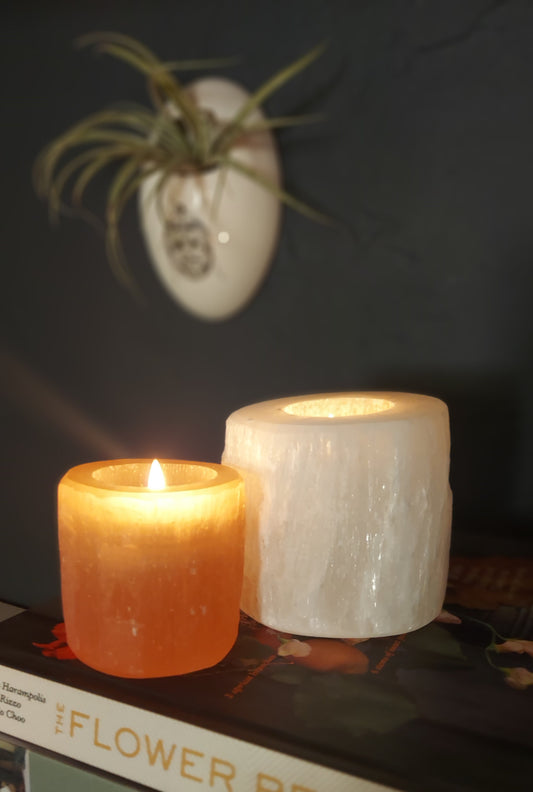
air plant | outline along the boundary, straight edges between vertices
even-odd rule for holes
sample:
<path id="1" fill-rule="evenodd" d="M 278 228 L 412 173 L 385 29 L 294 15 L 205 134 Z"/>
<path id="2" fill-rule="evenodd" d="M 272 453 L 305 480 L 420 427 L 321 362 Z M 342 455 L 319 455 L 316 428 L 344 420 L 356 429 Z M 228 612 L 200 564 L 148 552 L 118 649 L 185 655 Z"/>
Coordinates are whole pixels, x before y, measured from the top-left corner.
<path id="1" fill-rule="evenodd" d="M 151 107 L 118 104 L 90 115 L 73 126 L 45 147 L 37 159 L 34 171 L 34 180 L 37 193 L 48 201 L 51 220 L 56 219 L 65 208 L 64 197 L 68 192 L 73 207 L 81 212 L 86 188 L 99 173 L 110 166 L 116 166 L 106 196 L 105 225 L 106 248 L 109 261 L 116 276 L 124 284 L 135 290 L 135 286 L 127 267 L 120 240 L 119 225 L 125 206 L 144 180 L 155 173 L 159 176 L 155 189 L 160 193 L 171 174 L 199 173 L 216 168 L 233 168 L 273 193 L 279 200 L 312 219 L 324 221 L 324 215 L 299 200 L 232 156 L 232 150 L 264 131 L 317 120 L 310 116 L 288 116 L 252 121 L 251 115 L 267 98 L 311 64 L 323 51 L 324 45 L 317 46 L 276 73 L 254 92 L 231 119 L 222 121 L 211 112 L 197 105 L 191 94 L 174 73 L 179 71 L 220 66 L 220 61 L 198 61 L 176 62 L 161 61 L 151 50 L 135 39 L 118 33 L 103 32 L 86 35 L 78 41 L 81 46 L 94 46 L 96 50 L 125 62 L 145 76 Z"/>

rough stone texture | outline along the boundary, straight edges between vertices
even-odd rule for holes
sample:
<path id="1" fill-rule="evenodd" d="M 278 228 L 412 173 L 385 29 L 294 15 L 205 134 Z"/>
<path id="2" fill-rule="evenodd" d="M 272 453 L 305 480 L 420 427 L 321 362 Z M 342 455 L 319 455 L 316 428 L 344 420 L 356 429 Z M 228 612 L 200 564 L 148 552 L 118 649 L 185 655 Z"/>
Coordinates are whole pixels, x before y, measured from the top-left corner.
<path id="1" fill-rule="evenodd" d="M 331 411 L 344 417 L 310 417 L 321 398 L 331 399 L 331 395 L 296 397 L 265 402 L 240 409 L 228 417 L 223 462 L 238 468 L 245 478 L 247 505 L 247 530 L 242 608 L 252 617 L 269 626 L 292 633 L 334 637 L 366 637 L 395 634 L 416 629 L 431 621 L 442 607 L 447 575 L 451 519 L 451 493 L 448 482 L 450 438 L 447 406 L 438 399 L 410 394 L 388 393 L 346 393 Z M 371 414 L 346 414 L 368 404 L 368 399 L 385 399 L 394 406 Z M 283 408 L 298 411 L 301 402 L 303 415 L 288 414 Z"/>

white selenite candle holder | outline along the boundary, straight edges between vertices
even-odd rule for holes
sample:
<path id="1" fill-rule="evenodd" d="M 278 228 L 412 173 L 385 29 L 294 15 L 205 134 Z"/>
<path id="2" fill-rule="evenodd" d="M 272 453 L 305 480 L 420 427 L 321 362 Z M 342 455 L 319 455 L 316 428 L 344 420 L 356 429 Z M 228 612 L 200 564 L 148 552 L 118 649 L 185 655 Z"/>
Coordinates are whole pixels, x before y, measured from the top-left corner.
<path id="1" fill-rule="evenodd" d="M 390 392 L 355 392 L 308 395 L 267 401 L 239 409 L 227 418 L 223 463 L 238 468 L 246 483 L 246 533 L 244 581 L 241 608 L 256 620 L 280 631 L 311 636 L 365 638 L 398 634 L 422 627 L 438 616 L 444 599 L 448 567 L 452 502 L 448 480 L 450 443 L 448 409 L 441 400 L 428 396 Z"/>

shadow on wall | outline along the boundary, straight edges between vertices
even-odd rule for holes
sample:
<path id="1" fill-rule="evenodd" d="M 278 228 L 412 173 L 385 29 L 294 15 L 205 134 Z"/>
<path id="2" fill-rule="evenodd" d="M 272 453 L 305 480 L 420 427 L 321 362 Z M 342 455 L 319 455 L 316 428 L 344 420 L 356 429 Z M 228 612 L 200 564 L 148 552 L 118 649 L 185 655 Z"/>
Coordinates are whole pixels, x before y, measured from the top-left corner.
<path id="1" fill-rule="evenodd" d="M 123 445 L 111 437 L 93 420 L 67 398 L 52 384 L 34 370 L 19 357 L 6 349 L 0 349 L 0 368 L 3 374 L 4 387 L 0 389 L 0 395 L 10 402 L 33 423 L 42 424 L 75 442 L 99 456 L 114 458 L 129 456 Z"/>
<path id="2" fill-rule="evenodd" d="M 24 605 L 32 605 L 59 595 L 59 574 L 56 517 L 56 496 L 58 480 L 72 464 L 92 458 L 116 458 L 129 455 L 123 445 L 95 420 L 51 382 L 13 352 L 0 348 L 0 408 L 9 418 L 5 422 L 2 436 L 4 457 L 7 463 L 3 472 L 4 503 L 2 511 L 4 554 L 11 562 L 4 565 L 0 587 L 0 599 Z"/>

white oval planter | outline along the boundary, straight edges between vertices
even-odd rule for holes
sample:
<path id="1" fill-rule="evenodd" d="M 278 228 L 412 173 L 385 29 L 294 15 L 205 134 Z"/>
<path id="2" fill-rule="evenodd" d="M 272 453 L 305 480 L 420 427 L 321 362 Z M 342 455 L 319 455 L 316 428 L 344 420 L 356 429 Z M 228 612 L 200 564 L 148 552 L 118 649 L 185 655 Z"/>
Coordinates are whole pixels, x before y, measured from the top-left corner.
<path id="1" fill-rule="evenodd" d="M 144 181 L 139 192 L 139 205 L 142 229 L 153 265 L 162 283 L 173 298 L 184 308 L 199 318 L 216 321 L 229 318 L 243 308 L 255 294 L 268 271 L 278 238 L 280 215 L 280 202 L 272 193 L 249 178 L 229 167 L 198 174 L 171 176 L 158 197 L 155 187 L 159 177 L 155 174 Z M 197 81 L 189 89 L 199 105 L 210 110 L 221 120 L 232 118 L 249 96 L 241 86 L 224 79 L 211 78 Z M 249 142 L 232 150 L 231 156 L 257 171 L 276 184 L 280 184 L 280 165 L 272 134 L 266 131 L 252 137 Z M 248 119 L 253 122 L 263 117 L 259 110 Z"/>

